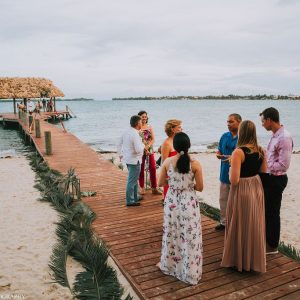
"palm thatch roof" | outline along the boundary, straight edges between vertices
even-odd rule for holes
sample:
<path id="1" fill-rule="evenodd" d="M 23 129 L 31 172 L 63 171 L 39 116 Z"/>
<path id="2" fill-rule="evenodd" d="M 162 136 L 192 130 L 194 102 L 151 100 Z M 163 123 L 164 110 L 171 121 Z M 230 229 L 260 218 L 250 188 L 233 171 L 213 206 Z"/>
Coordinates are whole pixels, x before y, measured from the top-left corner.
<path id="1" fill-rule="evenodd" d="M 48 79 L 42 78 L 33 78 L 27 77 L 29 78 L 13 77 L 0 77 L 0 99 L 10 99 L 33 98 L 46 97 L 44 98 L 55 97 L 64 97 L 64 93 L 54 85 L 52 81 Z"/>

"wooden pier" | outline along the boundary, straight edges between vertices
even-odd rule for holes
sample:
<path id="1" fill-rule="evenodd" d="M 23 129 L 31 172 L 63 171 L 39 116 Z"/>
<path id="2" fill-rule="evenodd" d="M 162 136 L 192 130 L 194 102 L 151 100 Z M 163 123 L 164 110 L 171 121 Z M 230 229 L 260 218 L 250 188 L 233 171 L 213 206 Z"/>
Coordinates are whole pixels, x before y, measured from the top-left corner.
<path id="1" fill-rule="evenodd" d="M 84 198 L 85 202 L 95 211 L 97 217 L 93 225 L 95 231 L 101 239 L 105 240 L 111 251 L 111 255 L 115 262 L 141 299 L 262 299 L 300 299 L 300 264 L 281 254 L 267 256 L 267 272 L 263 274 L 257 274 L 249 272 L 240 273 L 229 268 L 220 268 L 222 254 L 224 233 L 214 231 L 216 222 L 202 215 L 202 223 L 204 250 L 203 276 L 199 284 L 195 286 L 191 286 L 179 281 L 173 277 L 164 275 L 155 265 L 159 260 L 161 248 L 163 209 L 161 202 L 161 196 L 153 196 L 150 192 L 146 194 L 139 207 L 125 207 L 125 196 L 126 174 L 86 145 L 73 135 L 46 122 L 41 122 L 41 138 L 35 138 L 34 133 L 30 135 L 28 131 L 28 126 L 14 115 L 2 115 L 4 122 L 17 122 L 51 168 L 65 174 L 70 167 L 75 168 L 77 175 L 80 179 L 82 191 L 97 191 L 97 196 Z M 44 131 L 51 131 L 53 155 L 46 156 Z"/>
<path id="2" fill-rule="evenodd" d="M 73 116 L 69 110 L 60 110 L 62 111 L 57 111 L 45 112 L 41 111 L 39 115 L 39 113 L 32 113 L 33 118 L 37 118 L 41 120 L 55 121 L 64 120 L 68 120 L 68 119 L 73 117 Z M 19 115 L 11 113 L 13 114 L 0 114 L 0 121 L 5 124 L 6 123 L 18 123 L 18 116 Z"/>

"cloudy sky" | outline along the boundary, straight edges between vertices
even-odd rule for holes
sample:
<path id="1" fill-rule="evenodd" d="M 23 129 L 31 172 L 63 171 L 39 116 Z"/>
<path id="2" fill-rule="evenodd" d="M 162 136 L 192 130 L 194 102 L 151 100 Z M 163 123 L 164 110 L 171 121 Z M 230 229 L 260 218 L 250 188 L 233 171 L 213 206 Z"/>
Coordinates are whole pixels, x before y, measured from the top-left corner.
<path id="1" fill-rule="evenodd" d="M 300 94 L 300 0 L 184 0 L 85 0 L 0 0 L 0 76 L 32 76 L 49 78 L 70 97 L 92 97 L 96 99 L 110 99 L 114 97 L 141 96 L 230 94 L 231 93 L 244 95 L 261 93 L 274 94 Z"/>

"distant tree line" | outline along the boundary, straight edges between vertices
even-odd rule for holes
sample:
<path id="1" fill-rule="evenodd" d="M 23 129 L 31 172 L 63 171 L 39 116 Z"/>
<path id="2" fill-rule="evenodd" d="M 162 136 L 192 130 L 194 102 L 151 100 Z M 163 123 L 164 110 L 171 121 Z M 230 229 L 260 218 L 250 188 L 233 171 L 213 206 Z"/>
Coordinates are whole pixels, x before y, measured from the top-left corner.
<path id="1" fill-rule="evenodd" d="M 140 97 L 134 97 L 116 98 L 112 98 L 112 100 L 201 100 L 205 99 L 216 100 L 230 99 L 230 100 L 234 99 L 237 100 L 241 99 L 246 100 L 294 100 L 300 100 L 300 96 L 296 95 L 268 95 L 266 94 L 250 95 L 245 96 L 230 94 L 228 95 L 222 95 L 192 96 L 168 96 L 154 97 L 150 96 Z"/>

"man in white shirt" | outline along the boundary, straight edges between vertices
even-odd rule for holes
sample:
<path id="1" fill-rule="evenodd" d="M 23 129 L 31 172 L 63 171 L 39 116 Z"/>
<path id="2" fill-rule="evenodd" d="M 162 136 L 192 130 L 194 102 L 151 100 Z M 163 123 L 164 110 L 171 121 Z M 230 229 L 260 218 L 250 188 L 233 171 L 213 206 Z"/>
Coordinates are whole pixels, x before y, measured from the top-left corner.
<path id="1" fill-rule="evenodd" d="M 118 145 L 118 152 L 121 160 L 123 159 L 127 166 L 128 172 L 128 177 L 126 191 L 126 206 L 139 206 L 138 187 L 138 180 L 140 172 L 141 167 L 141 163 L 145 145 L 142 142 L 142 140 L 139 134 L 139 129 L 140 131 L 142 125 L 140 116 L 135 115 L 130 118 L 130 128 L 124 132 L 122 136 Z"/>

